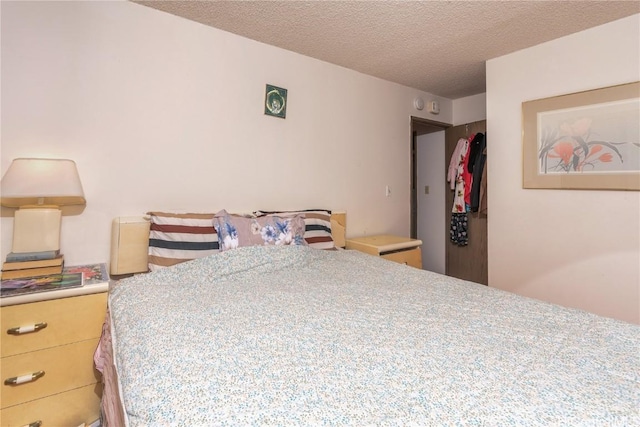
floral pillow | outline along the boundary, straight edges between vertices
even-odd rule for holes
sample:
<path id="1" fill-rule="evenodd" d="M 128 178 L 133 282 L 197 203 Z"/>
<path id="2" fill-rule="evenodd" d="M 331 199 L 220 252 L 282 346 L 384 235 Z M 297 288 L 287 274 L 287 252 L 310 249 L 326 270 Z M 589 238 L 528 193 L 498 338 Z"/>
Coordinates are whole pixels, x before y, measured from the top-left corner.
<path id="1" fill-rule="evenodd" d="M 287 217 L 270 216 L 260 217 L 248 217 L 230 214 L 223 209 L 214 216 L 213 223 L 218 235 L 219 249 L 223 251 L 245 246 L 264 245 L 305 245 L 304 235 L 305 225 L 303 216 L 298 215 Z"/>
<path id="2" fill-rule="evenodd" d="M 257 211 L 253 214 L 257 216 L 274 216 L 287 217 L 295 215 L 299 215 L 303 216 L 305 224 L 305 232 L 304 237 L 306 244 L 310 247 L 318 249 L 335 249 L 335 246 L 332 234 L 331 219 L 331 210 L 311 209 L 310 210 L 294 211 Z"/>

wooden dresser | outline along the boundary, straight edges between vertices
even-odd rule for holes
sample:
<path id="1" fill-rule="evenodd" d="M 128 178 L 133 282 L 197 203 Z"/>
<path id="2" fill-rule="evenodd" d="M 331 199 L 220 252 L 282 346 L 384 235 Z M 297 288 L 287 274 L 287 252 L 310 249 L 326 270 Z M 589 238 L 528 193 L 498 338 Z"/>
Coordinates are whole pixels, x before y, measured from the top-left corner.
<path id="1" fill-rule="evenodd" d="M 396 262 L 418 268 L 422 268 L 421 240 L 391 235 L 373 235 L 371 236 L 347 239 L 346 244 L 346 249 L 353 249 L 390 260 Z"/>
<path id="2" fill-rule="evenodd" d="M 96 293 L 74 296 L 0 307 L 0 316 L 2 331 L 0 342 L 0 369 L 2 381 L 0 392 L 0 426 L 21 426 L 30 425 L 48 427 L 76 426 L 94 421 L 99 418 L 100 412 L 101 385 L 99 372 L 94 369 L 93 355 L 100 337 L 106 310 L 108 284 L 95 288 Z"/>

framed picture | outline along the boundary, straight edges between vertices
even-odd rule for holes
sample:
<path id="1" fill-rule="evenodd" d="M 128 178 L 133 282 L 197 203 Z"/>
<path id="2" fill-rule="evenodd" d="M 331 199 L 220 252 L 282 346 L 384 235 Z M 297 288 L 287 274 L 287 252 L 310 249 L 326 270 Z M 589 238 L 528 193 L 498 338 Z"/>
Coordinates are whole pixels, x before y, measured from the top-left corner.
<path id="1" fill-rule="evenodd" d="M 640 190 L 640 82 L 620 85 L 526 102 L 522 103 L 523 125 L 523 188 L 617 190 Z"/>
<path id="2" fill-rule="evenodd" d="M 287 97 L 287 89 L 281 88 L 267 84 L 265 94 L 265 107 L 264 114 L 282 118 L 286 118 Z"/>

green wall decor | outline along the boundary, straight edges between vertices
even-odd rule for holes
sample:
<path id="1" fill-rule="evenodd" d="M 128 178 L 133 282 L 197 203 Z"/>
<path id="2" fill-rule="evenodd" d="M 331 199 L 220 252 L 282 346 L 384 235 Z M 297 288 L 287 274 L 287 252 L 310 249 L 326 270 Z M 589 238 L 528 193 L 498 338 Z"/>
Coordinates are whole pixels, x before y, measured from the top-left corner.
<path id="1" fill-rule="evenodd" d="M 273 116 L 285 119 L 286 115 L 287 89 L 281 88 L 267 84 L 266 86 L 265 101 L 265 107 L 264 114 Z"/>

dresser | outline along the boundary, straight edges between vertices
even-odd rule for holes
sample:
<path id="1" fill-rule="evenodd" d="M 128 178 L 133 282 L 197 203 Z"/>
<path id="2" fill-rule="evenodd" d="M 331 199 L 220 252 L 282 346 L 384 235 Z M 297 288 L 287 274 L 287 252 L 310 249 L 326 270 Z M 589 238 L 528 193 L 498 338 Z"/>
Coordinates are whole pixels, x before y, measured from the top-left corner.
<path id="1" fill-rule="evenodd" d="M 2 334 L 0 340 L 0 370 L 2 378 L 0 393 L 0 426 L 10 426 L 75 427 L 84 423 L 90 423 L 99 418 L 102 385 L 99 372 L 94 369 L 93 355 L 100 337 L 106 310 L 108 283 L 80 287 L 81 296 L 70 293 L 42 292 L 42 298 L 46 299 L 0 307 Z M 8 300 L 14 297 L 2 298 Z"/>
<path id="2" fill-rule="evenodd" d="M 346 242 L 346 248 L 360 251 L 366 253 L 384 258 L 388 260 L 408 265 L 417 268 L 422 268 L 421 240 L 385 234 L 383 235 L 376 235 L 347 239 Z"/>

